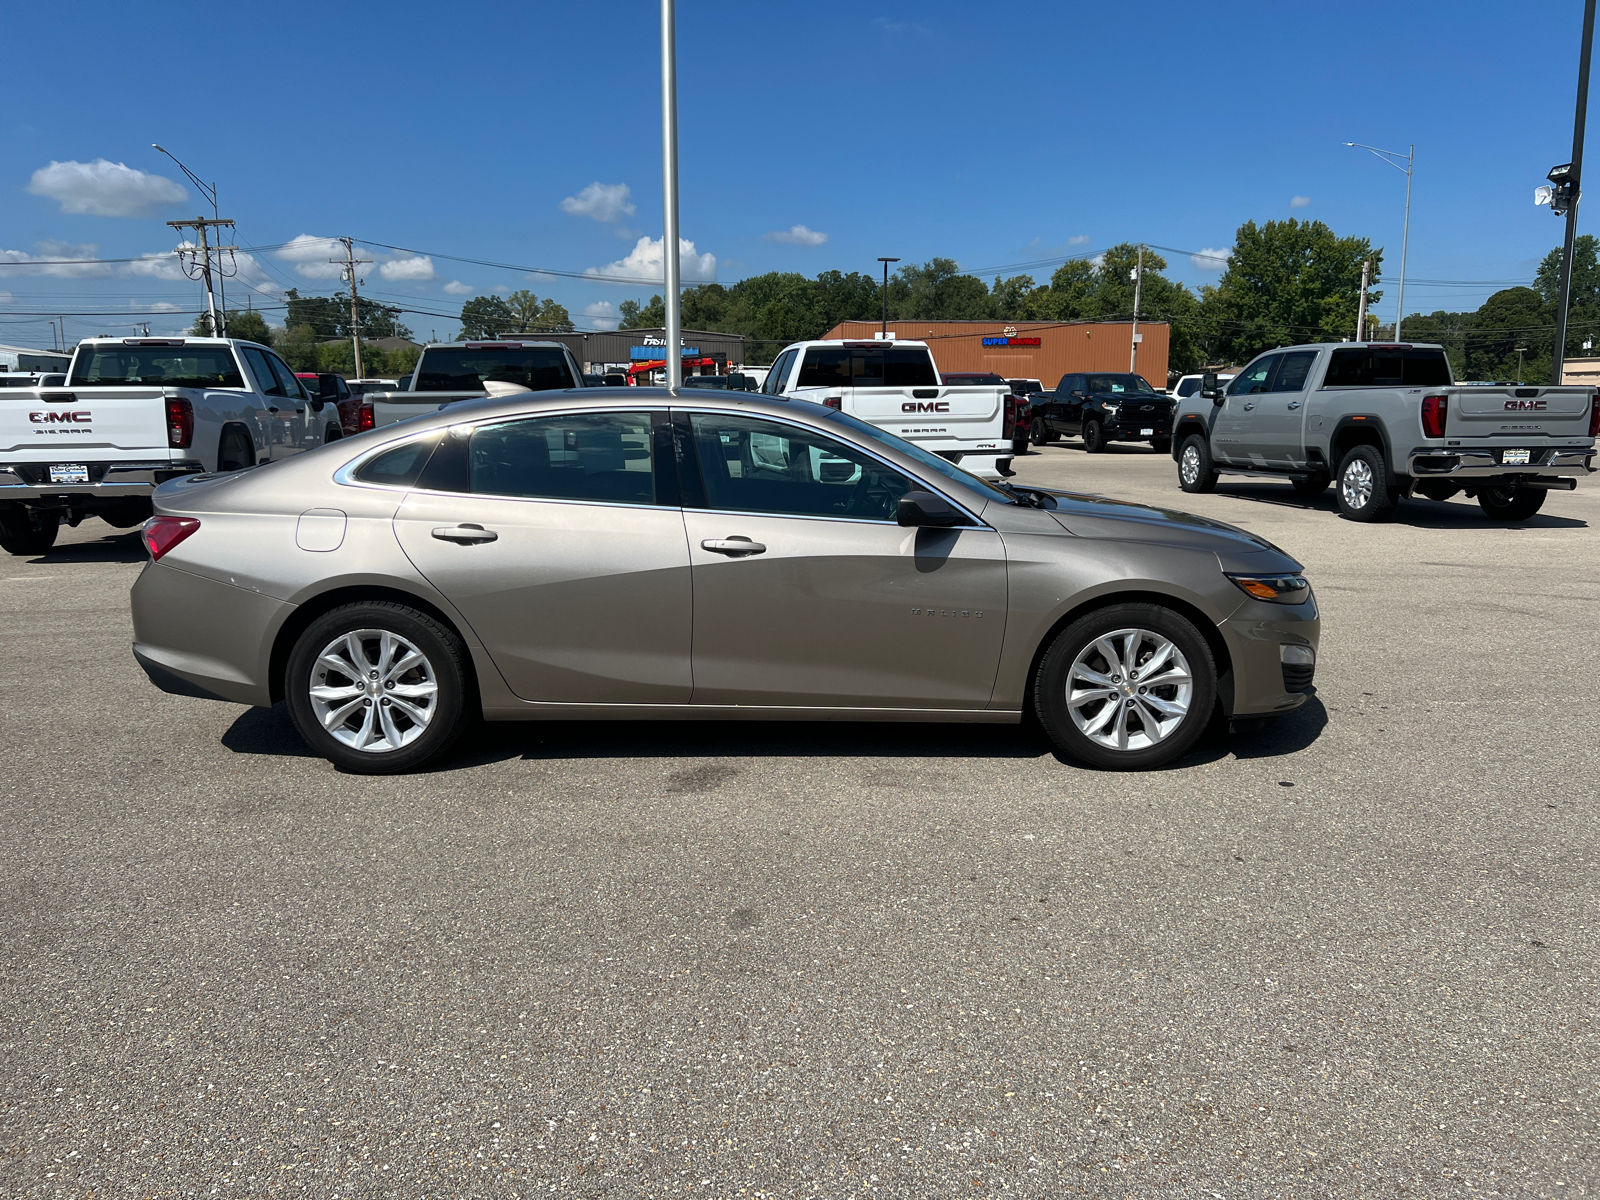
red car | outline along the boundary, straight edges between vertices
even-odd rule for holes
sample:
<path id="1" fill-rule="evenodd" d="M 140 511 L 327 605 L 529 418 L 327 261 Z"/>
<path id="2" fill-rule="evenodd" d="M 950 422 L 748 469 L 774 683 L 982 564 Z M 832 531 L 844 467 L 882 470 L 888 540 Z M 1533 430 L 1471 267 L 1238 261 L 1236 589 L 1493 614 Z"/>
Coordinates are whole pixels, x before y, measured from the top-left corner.
<path id="1" fill-rule="evenodd" d="M 343 433 L 348 436 L 373 428 L 373 409 L 358 396 L 352 393 L 344 378 L 336 373 L 297 373 L 296 376 L 315 399 L 337 404 Z"/>
<path id="2" fill-rule="evenodd" d="M 1006 398 L 1002 436 L 1010 440 L 1014 457 L 1027 453 L 1031 424 L 1031 406 L 1020 386 L 1028 381 L 1006 379 L 994 373 L 941 373 L 942 381 L 948 385 L 975 385 L 1008 386 L 1011 394 Z"/>

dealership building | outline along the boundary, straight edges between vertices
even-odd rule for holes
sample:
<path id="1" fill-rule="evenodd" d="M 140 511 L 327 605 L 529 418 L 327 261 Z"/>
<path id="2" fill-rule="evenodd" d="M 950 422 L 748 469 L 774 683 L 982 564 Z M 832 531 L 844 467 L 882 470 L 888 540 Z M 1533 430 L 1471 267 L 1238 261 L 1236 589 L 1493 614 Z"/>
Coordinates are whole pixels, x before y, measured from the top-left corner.
<path id="1" fill-rule="evenodd" d="M 581 333 L 548 333 L 512 335 L 522 339 L 559 342 L 568 348 L 587 374 L 630 373 L 641 383 L 648 383 L 653 373 L 664 369 L 667 342 L 664 328 Z M 745 359 L 745 337 L 737 334 L 684 330 L 680 349 L 684 374 L 723 374 L 743 366 Z"/>
<path id="2" fill-rule="evenodd" d="M 888 321 L 887 331 L 898 339 L 927 341 L 940 372 L 991 372 L 1006 378 L 1039 379 L 1046 388 L 1053 388 L 1063 375 L 1083 371 L 1129 372 L 1135 335 L 1138 339 L 1137 372 L 1157 388 L 1167 388 L 1170 326 L 1162 322 L 1139 322 L 1136 333 L 1132 322 L 1065 322 L 943 321 Z M 877 338 L 882 327 L 879 321 L 842 321 L 822 336 L 827 339 L 862 340 Z"/>

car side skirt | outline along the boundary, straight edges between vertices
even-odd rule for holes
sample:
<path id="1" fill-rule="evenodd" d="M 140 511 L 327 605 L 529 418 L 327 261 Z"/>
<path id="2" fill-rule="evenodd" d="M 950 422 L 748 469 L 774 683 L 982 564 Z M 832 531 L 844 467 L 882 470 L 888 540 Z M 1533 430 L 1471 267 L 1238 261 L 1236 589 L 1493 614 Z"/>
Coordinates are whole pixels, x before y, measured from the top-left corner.
<path id="1" fill-rule="evenodd" d="M 712 705 L 678 704 L 572 704 L 541 702 L 526 702 L 516 706 L 485 707 L 483 716 L 490 721 L 588 720 L 717 720 L 978 723 L 1018 724 L 1023 717 L 1020 711 L 980 709 L 913 709 L 899 708 Z"/>

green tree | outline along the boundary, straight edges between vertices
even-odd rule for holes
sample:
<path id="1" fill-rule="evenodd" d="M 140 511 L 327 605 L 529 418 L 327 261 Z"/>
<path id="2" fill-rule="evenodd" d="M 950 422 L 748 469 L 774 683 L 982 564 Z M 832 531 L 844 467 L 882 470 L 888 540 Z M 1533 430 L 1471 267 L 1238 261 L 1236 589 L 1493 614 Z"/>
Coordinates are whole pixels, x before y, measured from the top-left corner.
<path id="1" fill-rule="evenodd" d="M 1322 221 L 1299 221 L 1293 218 L 1260 225 L 1250 220 L 1238 229 L 1229 265 L 1215 288 L 1203 288 L 1195 329 L 1207 357 L 1240 363 L 1273 346 L 1350 337 L 1354 330 L 1363 260 L 1373 259 L 1372 280 L 1378 280 L 1383 255 L 1364 238 L 1339 237 Z M 1369 307 L 1376 304 L 1382 293 L 1369 291 Z"/>
<path id="2" fill-rule="evenodd" d="M 227 337 L 256 342 L 268 346 L 273 346 L 273 336 L 261 312 L 252 309 L 227 311 L 223 324 Z M 190 336 L 210 338 L 212 326 L 210 313 L 202 313 L 197 318 L 190 332 Z"/>
<path id="3" fill-rule="evenodd" d="M 461 325 L 460 339 L 474 341 L 496 338 L 502 332 L 512 330 L 516 324 L 515 316 L 505 300 L 497 296 L 482 296 L 472 298 L 464 303 L 459 318 Z"/>
<path id="4" fill-rule="evenodd" d="M 1568 313 L 1568 324 L 1564 357 L 1576 357 L 1593 353 L 1583 349 L 1582 343 L 1600 335 L 1600 252 L 1600 241 L 1593 235 L 1580 235 L 1575 239 Z M 1562 251 L 1556 247 L 1545 256 L 1536 272 L 1534 285 L 1550 314 L 1552 346 L 1554 317 L 1557 307 Z"/>
<path id="5" fill-rule="evenodd" d="M 296 288 L 290 288 L 285 294 L 287 305 L 285 328 L 306 325 L 312 329 L 318 340 L 352 337 L 350 306 L 347 298 L 301 296 Z M 410 338 L 413 332 L 399 320 L 401 313 L 399 308 L 360 297 L 358 304 L 361 338 L 399 337 Z"/>
<path id="6" fill-rule="evenodd" d="M 288 328 L 275 347 L 290 367 L 297 371 L 310 371 L 318 369 L 317 347 L 319 339 L 310 325 L 302 323 Z"/>
<path id="7" fill-rule="evenodd" d="M 1513 287 L 1496 292 L 1473 314 L 1471 327 L 1466 336 L 1466 379 L 1518 381 L 1541 383 L 1550 381 L 1554 335 L 1552 309 L 1537 289 L 1529 287 Z M 1526 347 L 1519 376 L 1517 346 Z M 1404 332 L 1408 339 L 1414 337 L 1409 318 Z"/>
<path id="8" fill-rule="evenodd" d="M 618 307 L 619 319 L 619 328 L 625 329 L 641 327 L 639 319 L 642 307 L 638 301 L 631 299 L 627 299 L 620 302 Z"/>
<path id="9" fill-rule="evenodd" d="M 512 316 L 512 323 L 502 332 L 571 332 L 575 327 L 566 308 L 548 297 L 542 301 L 530 290 L 518 290 L 508 296 L 505 303 Z"/>
<path id="10" fill-rule="evenodd" d="M 909 264 L 894 273 L 889 282 L 888 297 L 889 317 L 896 320 L 985 320 L 994 318 L 994 307 L 987 286 L 978 278 L 962 273 L 954 259 L 936 257 L 921 265 Z"/>

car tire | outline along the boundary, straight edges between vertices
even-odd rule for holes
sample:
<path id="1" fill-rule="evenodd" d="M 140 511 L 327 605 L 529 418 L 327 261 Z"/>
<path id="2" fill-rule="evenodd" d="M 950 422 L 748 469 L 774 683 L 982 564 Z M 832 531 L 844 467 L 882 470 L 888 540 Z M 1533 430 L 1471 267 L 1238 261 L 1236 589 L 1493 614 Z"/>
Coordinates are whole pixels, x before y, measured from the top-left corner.
<path id="1" fill-rule="evenodd" d="M 1025 437 L 1012 441 L 1012 453 L 1014 458 L 1021 457 L 1027 454 L 1029 446 L 1029 439 Z"/>
<path id="2" fill-rule="evenodd" d="M 340 606 L 315 619 L 296 641 L 286 668 L 284 688 L 293 722 L 310 747 L 343 771 L 358 774 L 397 774 L 417 770 L 444 753 L 460 736 L 476 707 L 469 654 L 460 637 L 434 618 L 397 602 L 369 601 Z"/>
<path id="3" fill-rule="evenodd" d="M 1369 444 L 1356 445 L 1343 457 L 1338 472 L 1337 502 L 1342 514 L 1352 520 L 1360 522 L 1377 522 L 1391 518 L 1398 503 L 1388 484 L 1383 452 L 1380 448 Z"/>
<path id="4" fill-rule="evenodd" d="M 1087 453 L 1096 454 L 1106 452 L 1106 443 L 1103 428 L 1099 421 L 1090 419 L 1084 422 L 1082 434 L 1083 448 Z"/>
<path id="5" fill-rule="evenodd" d="M 0 548 L 15 556 L 33 556 L 45 554 L 53 547 L 59 532 L 60 519 L 57 514 L 30 510 L 21 505 L 9 504 L 0 509 Z"/>
<path id="6" fill-rule="evenodd" d="M 248 435 L 237 429 L 230 429 L 224 433 L 219 444 L 217 467 L 219 472 L 235 471 L 255 466 L 254 447 Z"/>
<path id="7" fill-rule="evenodd" d="M 1180 487 L 1184 492 L 1199 494 L 1214 492 L 1218 476 L 1206 439 L 1198 434 L 1191 434 L 1184 442 L 1179 452 L 1178 465 Z"/>
<path id="8" fill-rule="evenodd" d="M 1188 752 L 1212 721 L 1216 700 L 1216 667 L 1208 644 L 1193 624 L 1178 612 L 1156 604 L 1126 603 L 1100 609 L 1076 620 L 1056 636 L 1041 659 L 1034 683 L 1034 705 L 1039 721 L 1058 749 L 1073 759 L 1105 770 L 1148 770 L 1163 766 Z M 1139 669 L 1154 670 L 1144 683 L 1138 680 Z"/>
<path id="9" fill-rule="evenodd" d="M 1541 509 L 1547 494 L 1547 489 L 1511 486 L 1480 489 L 1477 496 L 1478 503 L 1487 516 L 1497 521 L 1516 522 L 1528 519 Z"/>
<path id="10" fill-rule="evenodd" d="M 1327 488 L 1331 481 L 1331 477 L 1326 474 L 1319 472 L 1303 478 L 1295 478 L 1291 482 L 1296 493 L 1304 498 L 1313 499 L 1320 496 Z"/>
<path id="11" fill-rule="evenodd" d="M 1056 440 L 1057 434 L 1049 430 L 1042 417 L 1037 417 L 1032 421 L 1031 434 L 1032 444 L 1038 448 Z"/>
<path id="12" fill-rule="evenodd" d="M 324 444 L 329 444 L 341 439 L 343 435 L 342 429 L 337 426 L 329 426 L 325 431 Z"/>
<path id="13" fill-rule="evenodd" d="M 1158 455 L 1167 456 L 1171 454 L 1173 444 L 1171 438 L 1157 438 L 1152 440 L 1151 444 L 1152 448 Z"/>

